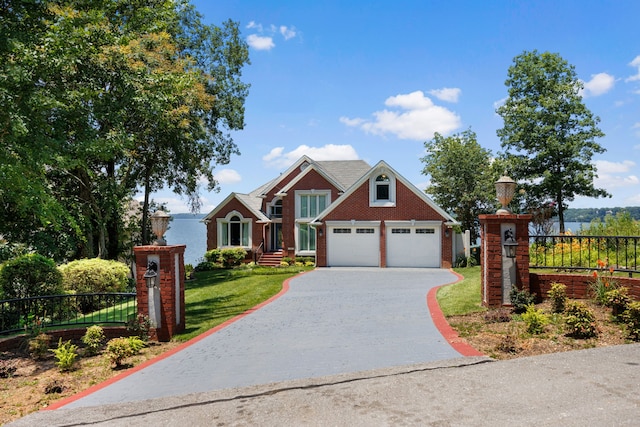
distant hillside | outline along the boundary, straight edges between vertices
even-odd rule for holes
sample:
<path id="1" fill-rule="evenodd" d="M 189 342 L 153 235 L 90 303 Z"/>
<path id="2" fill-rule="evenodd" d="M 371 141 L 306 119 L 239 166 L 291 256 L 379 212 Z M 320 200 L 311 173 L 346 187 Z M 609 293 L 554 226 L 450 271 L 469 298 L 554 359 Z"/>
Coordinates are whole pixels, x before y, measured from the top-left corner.
<path id="1" fill-rule="evenodd" d="M 629 212 L 633 219 L 640 220 L 640 206 L 635 207 L 626 207 L 604 208 L 570 208 L 564 211 L 565 222 L 583 222 L 587 223 L 597 218 L 603 221 L 607 215 L 611 215 L 615 216 L 618 212 Z"/>
<path id="2" fill-rule="evenodd" d="M 205 214 L 199 213 L 201 214 L 182 213 L 179 213 L 175 214 L 169 214 L 175 219 L 198 219 L 198 220 L 203 218 L 207 215 Z"/>

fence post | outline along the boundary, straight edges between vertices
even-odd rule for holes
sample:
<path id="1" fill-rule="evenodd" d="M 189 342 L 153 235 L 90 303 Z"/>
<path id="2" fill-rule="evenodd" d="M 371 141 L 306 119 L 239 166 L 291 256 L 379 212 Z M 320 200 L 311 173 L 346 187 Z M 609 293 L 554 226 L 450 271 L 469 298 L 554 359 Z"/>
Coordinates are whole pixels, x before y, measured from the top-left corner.
<path id="1" fill-rule="evenodd" d="M 156 327 L 151 330 L 152 339 L 160 341 L 169 341 L 174 334 L 185 330 L 185 302 L 184 298 L 185 288 L 184 253 L 187 245 L 172 245 L 170 246 L 138 246 L 134 248 L 136 267 L 136 280 L 138 315 L 143 315 L 156 319 Z M 158 267 L 157 276 L 157 289 L 148 289 L 144 276 L 150 260 L 156 261 Z M 151 305 L 155 305 L 155 313 L 150 312 Z M 150 294 L 152 299 L 150 304 Z M 154 302 L 153 298 L 157 295 Z"/>
<path id="2" fill-rule="evenodd" d="M 492 307 L 497 307 L 511 304 L 509 294 L 512 286 L 529 291 L 529 223 L 532 215 L 494 215 L 480 215 L 481 233 L 481 293 L 483 306 Z M 515 258 L 511 259 L 506 256 L 504 244 L 506 230 L 513 230 L 513 237 L 517 244 Z"/>

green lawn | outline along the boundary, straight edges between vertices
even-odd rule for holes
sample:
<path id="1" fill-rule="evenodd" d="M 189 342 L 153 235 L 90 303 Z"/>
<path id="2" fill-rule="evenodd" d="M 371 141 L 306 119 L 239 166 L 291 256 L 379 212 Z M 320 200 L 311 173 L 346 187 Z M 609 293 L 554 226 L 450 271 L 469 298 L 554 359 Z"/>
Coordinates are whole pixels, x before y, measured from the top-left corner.
<path id="1" fill-rule="evenodd" d="M 463 280 L 457 283 L 445 286 L 439 289 L 437 293 L 437 300 L 445 316 L 460 315 L 478 311 L 482 311 L 486 310 L 481 304 L 480 279 L 480 266 L 465 268 L 457 268 L 453 270 L 463 276 Z"/>
<path id="2" fill-rule="evenodd" d="M 217 270 L 205 272 L 198 272 L 195 279 L 186 283 L 185 298 L 186 329 L 183 333 L 175 335 L 174 339 L 178 341 L 186 341 L 242 313 L 275 295 L 280 291 L 285 280 L 296 275 L 301 271 L 313 269 L 309 267 L 291 267 L 289 268 L 263 268 L 228 270 Z"/>

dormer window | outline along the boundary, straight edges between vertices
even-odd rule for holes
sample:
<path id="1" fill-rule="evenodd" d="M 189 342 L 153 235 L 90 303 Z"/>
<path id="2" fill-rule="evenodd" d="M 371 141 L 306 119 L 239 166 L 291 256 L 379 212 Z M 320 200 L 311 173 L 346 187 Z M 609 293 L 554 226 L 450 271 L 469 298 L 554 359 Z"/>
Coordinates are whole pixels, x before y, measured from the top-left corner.
<path id="1" fill-rule="evenodd" d="M 370 206 L 375 207 L 375 206 L 382 207 L 391 207 L 395 206 L 395 191 L 396 181 L 394 176 L 386 172 L 382 172 L 372 176 L 370 180 Z"/>
<path id="2" fill-rule="evenodd" d="M 390 188 L 389 190 L 390 180 L 386 174 L 382 174 L 376 177 L 375 184 L 375 191 L 376 195 L 375 199 L 378 201 L 389 200 L 390 194 Z"/>

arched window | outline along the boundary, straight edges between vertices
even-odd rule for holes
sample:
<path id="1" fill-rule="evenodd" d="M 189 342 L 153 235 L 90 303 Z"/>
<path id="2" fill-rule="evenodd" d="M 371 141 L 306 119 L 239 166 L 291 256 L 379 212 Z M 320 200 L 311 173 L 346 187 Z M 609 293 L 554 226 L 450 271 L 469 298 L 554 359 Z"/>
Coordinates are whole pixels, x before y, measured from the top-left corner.
<path id="1" fill-rule="evenodd" d="M 251 219 L 244 219 L 240 213 L 234 211 L 230 213 L 224 218 L 218 218 L 218 247 L 233 246 L 250 247 L 251 235 Z"/>
<path id="2" fill-rule="evenodd" d="M 382 175 L 377 176 L 375 182 L 375 201 L 388 201 L 390 198 L 390 181 L 389 177 L 385 174 L 380 174 Z"/>
<path id="3" fill-rule="evenodd" d="M 383 170 L 370 178 L 370 206 L 375 207 L 375 206 L 382 207 L 390 207 L 395 206 L 396 180 L 394 176 L 386 171 Z"/>

